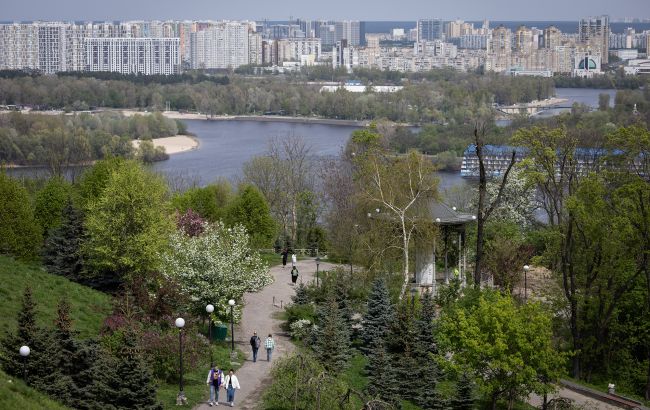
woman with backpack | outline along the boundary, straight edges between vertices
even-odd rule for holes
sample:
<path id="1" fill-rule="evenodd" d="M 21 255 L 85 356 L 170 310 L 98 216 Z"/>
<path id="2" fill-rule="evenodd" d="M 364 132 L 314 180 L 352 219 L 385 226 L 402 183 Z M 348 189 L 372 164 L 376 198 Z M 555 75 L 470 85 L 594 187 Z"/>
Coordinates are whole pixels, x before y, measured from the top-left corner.
<path id="1" fill-rule="evenodd" d="M 214 367 L 210 369 L 206 383 L 209 385 L 210 393 L 208 404 L 209 406 L 218 405 L 219 395 L 219 390 L 224 380 L 223 372 L 215 365 Z"/>

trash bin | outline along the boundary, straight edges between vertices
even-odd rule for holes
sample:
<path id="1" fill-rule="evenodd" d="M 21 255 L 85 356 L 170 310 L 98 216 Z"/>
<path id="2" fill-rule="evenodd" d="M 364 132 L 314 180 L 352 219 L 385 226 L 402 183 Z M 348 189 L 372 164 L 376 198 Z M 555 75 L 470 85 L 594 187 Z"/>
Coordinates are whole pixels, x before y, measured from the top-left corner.
<path id="1" fill-rule="evenodd" d="M 213 339 L 219 341 L 223 341 L 227 338 L 228 329 L 227 325 L 223 324 L 219 324 L 215 326 L 215 331 L 213 334 Z"/>

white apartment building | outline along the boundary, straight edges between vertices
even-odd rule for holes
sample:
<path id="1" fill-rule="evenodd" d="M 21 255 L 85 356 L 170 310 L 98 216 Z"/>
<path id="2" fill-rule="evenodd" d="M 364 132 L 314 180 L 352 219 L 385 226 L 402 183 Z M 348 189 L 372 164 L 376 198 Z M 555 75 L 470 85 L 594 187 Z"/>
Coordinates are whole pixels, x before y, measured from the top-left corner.
<path id="1" fill-rule="evenodd" d="M 39 56 L 38 51 L 38 24 L 15 24 L 4 24 L 0 25 L 0 69 L 9 69 L 13 70 L 20 69 L 38 69 L 38 61 Z"/>
<path id="2" fill-rule="evenodd" d="M 321 42 L 319 38 L 299 38 L 295 39 L 285 39 L 277 40 L 278 46 L 278 62 L 289 61 L 301 61 L 302 56 L 314 56 L 314 60 L 317 61 L 321 59 Z"/>
<path id="3" fill-rule="evenodd" d="M 191 67 L 195 69 L 233 69 L 249 63 L 249 27 L 247 23 L 235 22 L 220 22 L 209 28 L 191 34 Z"/>
<path id="4" fill-rule="evenodd" d="M 258 66 L 263 64 L 263 46 L 262 35 L 259 33 L 255 33 L 251 32 L 248 37 L 249 41 L 249 58 L 248 62 L 249 64 Z"/>
<path id="5" fill-rule="evenodd" d="M 360 21 L 347 21 L 339 21 L 335 22 L 336 41 L 347 40 L 347 43 L 352 46 L 359 46 L 363 42 L 361 30 L 361 25 Z"/>
<path id="6" fill-rule="evenodd" d="M 333 49 L 332 54 L 332 64 L 333 68 L 345 67 L 349 72 L 354 67 L 359 65 L 359 54 L 356 48 L 352 46 L 349 46 L 346 40 L 342 40 L 337 42 Z"/>
<path id="7" fill-rule="evenodd" d="M 88 38 L 85 40 L 86 46 L 86 70 L 96 72 L 103 71 L 118 72 L 124 74 L 165 75 L 180 73 L 180 57 L 179 46 L 180 40 L 176 38 Z"/>

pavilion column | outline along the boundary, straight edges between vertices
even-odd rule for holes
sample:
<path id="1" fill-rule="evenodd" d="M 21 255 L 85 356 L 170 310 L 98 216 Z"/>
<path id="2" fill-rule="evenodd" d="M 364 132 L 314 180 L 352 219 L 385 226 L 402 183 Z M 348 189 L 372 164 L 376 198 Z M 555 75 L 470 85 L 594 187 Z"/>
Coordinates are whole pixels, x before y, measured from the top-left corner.
<path id="1" fill-rule="evenodd" d="M 444 276 L 445 284 L 449 284 L 449 279 L 448 258 L 448 233 L 446 229 L 445 228 L 444 241 L 444 270 L 445 268 Z"/>
<path id="2" fill-rule="evenodd" d="M 432 296 L 436 296 L 437 292 L 436 294 L 437 288 L 436 290 L 437 285 L 436 280 L 437 282 L 436 275 L 436 239 L 434 235 L 433 242 L 433 259 L 432 257 L 433 263 L 433 267 L 432 288 Z"/>
<path id="3" fill-rule="evenodd" d="M 458 234 L 458 265 L 459 279 L 464 287 L 465 283 L 465 279 L 464 274 L 462 268 L 462 245 L 463 243 L 462 238 L 462 234 L 460 231 Z"/>

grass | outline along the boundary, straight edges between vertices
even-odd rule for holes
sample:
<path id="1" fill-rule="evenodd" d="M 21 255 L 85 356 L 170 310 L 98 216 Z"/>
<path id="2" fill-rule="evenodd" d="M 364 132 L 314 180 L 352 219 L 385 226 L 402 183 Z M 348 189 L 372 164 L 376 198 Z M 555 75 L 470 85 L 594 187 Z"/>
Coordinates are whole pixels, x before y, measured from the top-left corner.
<path id="1" fill-rule="evenodd" d="M 44 409 L 53 410 L 64 410 L 68 408 L 50 399 L 46 396 L 27 386 L 19 379 L 10 377 L 0 370 L 0 409 L 40 410 Z"/>
<path id="2" fill-rule="evenodd" d="M 206 380 L 209 369 L 209 362 L 206 360 L 194 369 L 190 369 L 184 373 L 184 392 L 188 402 L 187 408 L 192 408 L 202 402 L 207 400 L 209 393 Z M 165 409 L 176 409 L 176 398 L 179 391 L 179 383 L 165 384 L 158 386 L 157 397 Z M 241 366 L 231 366 L 230 361 L 230 346 L 228 342 L 221 342 L 213 344 L 213 355 L 215 362 L 222 370 L 226 370 L 232 367 L 236 369 Z M 238 351 L 238 362 L 243 363 L 245 356 L 241 351 Z M 221 400 L 225 400 L 225 393 L 222 391 L 220 395 Z"/>
<path id="3" fill-rule="evenodd" d="M 70 281 L 60 276 L 49 274 L 39 265 L 21 262 L 5 256 L 0 256 L 0 303 L 0 328 L 13 331 L 16 326 L 17 314 L 21 308 L 23 292 L 26 286 L 31 286 L 36 307 L 38 324 L 49 327 L 53 325 L 56 315 L 57 303 L 65 296 L 71 304 L 71 313 L 74 329 L 78 331 L 82 339 L 97 335 L 105 317 L 111 312 L 111 299 L 109 295 L 103 293 Z"/>

